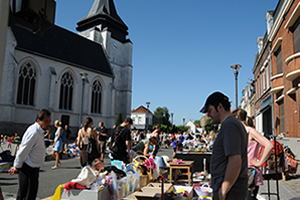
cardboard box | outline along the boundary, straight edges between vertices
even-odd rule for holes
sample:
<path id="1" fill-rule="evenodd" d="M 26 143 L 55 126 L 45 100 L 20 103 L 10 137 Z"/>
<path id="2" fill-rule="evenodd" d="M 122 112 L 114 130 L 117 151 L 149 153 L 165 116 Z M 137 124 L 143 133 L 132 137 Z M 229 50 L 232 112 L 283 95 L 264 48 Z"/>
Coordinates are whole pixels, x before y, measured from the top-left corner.
<path id="1" fill-rule="evenodd" d="M 65 193 L 64 190 L 64 188 L 62 188 L 61 195 L 61 200 L 83 200 L 87 199 L 92 200 L 106 200 L 110 199 L 110 194 L 108 188 L 109 187 L 104 187 L 104 188 L 98 191 L 96 190 L 89 190 L 83 189 L 85 190 L 74 189 L 70 190 Z"/>
<path id="2" fill-rule="evenodd" d="M 133 193 L 132 195 L 132 199 L 137 200 L 160 200 L 161 196 L 161 183 L 149 183 L 148 185 Z M 173 188 L 172 184 L 164 184 L 164 193 L 168 193 L 172 191 Z"/>

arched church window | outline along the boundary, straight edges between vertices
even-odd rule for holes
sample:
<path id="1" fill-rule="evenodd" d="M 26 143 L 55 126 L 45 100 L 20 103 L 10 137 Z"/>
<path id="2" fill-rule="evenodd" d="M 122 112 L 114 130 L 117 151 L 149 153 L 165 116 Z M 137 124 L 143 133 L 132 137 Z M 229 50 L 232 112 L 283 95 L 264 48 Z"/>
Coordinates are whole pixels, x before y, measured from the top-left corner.
<path id="1" fill-rule="evenodd" d="M 92 92 L 92 96 L 91 111 L 93 113 L 98 113 L 100 114 L 101 113 L 101 109 L 102 93 L 102 89 L 101 85 L 99 81 L 94 81 L 93 86 Z"/>
<path id="2" fill-rule="evenodd" d="M 26 105 L 33 105 L 34 103 L 34 97 L 36 78 L 36 71 L 34 67 L 28 62 L 25 64 L 20 68 L 18 82 L 17 104 Z"/>
<path id="3" fill-rule="evenodd" d="M 61 79 L 60 90 L 60 94 L 59 107 L 60 109 L 71 110 L 72 108 L 72 104 L 73 86 L 73 79 L 71 75 L 68 72 L 64 74 Z"/>

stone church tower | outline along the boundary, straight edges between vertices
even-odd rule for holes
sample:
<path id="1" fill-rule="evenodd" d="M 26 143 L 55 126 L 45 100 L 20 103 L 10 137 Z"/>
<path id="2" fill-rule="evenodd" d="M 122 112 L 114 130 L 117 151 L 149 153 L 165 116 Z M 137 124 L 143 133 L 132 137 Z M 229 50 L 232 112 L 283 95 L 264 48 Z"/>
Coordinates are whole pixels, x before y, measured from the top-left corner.
<path id="1" fill-rule="evenodd" d="M 132 42 L 127 38 L 128 32 L 128 27 L 122 20 L 117 13 L 113 0 L 95 0 L 95 1 L 90 11 L 82 20 L 77 23 L 78 27 L 76 28 L 79 34 L 97 43 L 101 44 L 108 57 L 114 75 L 114 79 L 112 85 L 113 91 L 112 104 L 112 115 L 118 115 L 118 112 L 121 112 L 123 119 L 131 115 L 132 83 L 132 72 L 133 68 L 132 63 Z"/>
<path id="2" fill-rule="evenodd" d="M 34 34 L 28 30 L 16 25 L 8 26 L 3 66 L 0 70 L 2 74 L 0 81 L 0 133 L 10 135 L 15 133 L 22 135 L 26 128 L 35 121 L 37 112 L 42 108 L 50 109 L 53 121 L 60 120 L 63 125 L 68 124 L 73 134 L 77 133 L 78 129 L 83 125 L 86 117 L 92 117 L 95 127 L 101 120 L 109 128 L 113 127 L 120 112 L 123 119 L 131 115 L 132 81 L 132 42 L 126 38 L 128 34 L 128 28 L 118 15 L 113 0 L 95 0 L 90 12 L 77 24 L 79 35 L 56 25 L 47 30 L 41 35 Z M 50 132 L 55 132 L 54 128 Z"/>

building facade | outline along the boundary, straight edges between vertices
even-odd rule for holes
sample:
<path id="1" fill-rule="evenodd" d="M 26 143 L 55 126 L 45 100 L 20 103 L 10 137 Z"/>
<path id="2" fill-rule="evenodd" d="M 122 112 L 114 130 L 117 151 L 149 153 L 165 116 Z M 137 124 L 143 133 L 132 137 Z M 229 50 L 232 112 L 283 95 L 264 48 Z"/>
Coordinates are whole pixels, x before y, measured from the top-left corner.
<path id="1" fill-rule="evenodd" d="M 90 12 L 77 24 L 79 35 L 57 26 L 52 27 L 41 35 L 34 34 L 27 30 L 17 26 L 8 27 L 4 61 L 1 72 L 0 89 L 1 93 L 0 98 L 0 133 L 9 135 L 15 133 L 22 135 L 28 125 L 34 122 L 38 110 L 45 108 L 52 111 L 52 120 L 60 120 L 64 124 L 69 124 L 73 132 L 77 131 L 84 123 L 85 118 L 89 116 L 93 118 L 95 126 L 100 121 L 104 122 L 108 128 L 113 126 L 120 112 L 124 118 L 130 116 L 132 92 L 132 42 L 127 38 L 128 28 L 118 15 L 113 0 L 95 0 Z"/>
<path id="2" fill-rule="evenodd" d="M 153 125 L 156 118 L 152 112 L 148 109 L 141 105 L 141 106 L 136 109 L 131 110 L 131 117 L 133 121 L 133 123 L 132 127 L 141 131 L 144 130 L 152 130 Z"/>
<path id="3" fill-rule="evenodd" d="M 273 95 L 274 113 L 273 117 L 274 123 L 274 135 L 278 136 L 280 135 L 285 137 L 280 141 L 283 143 L 290 146 L 293 151 L 298 155 L 300 155 L 300 91 L 299 89 L 300 77 L 300 0 L 280 0 L 273 14 L 273 18 L 274 22 L 268 37 L 268 39 L 271 43 L 271 47 L 270 54 L 271 52 L 272 72 L 271 81 L 272 87 L 271 91 Z"/>
<path id="4" fill-rule="evenodd" d="M 254 105 L 255 95 L 255 89 L 254 82 L 251 78 L 250 80 L 246 86 L 242 91 L 241 105 L 240 105 L 242 109 L 243 109 L 247 112 L 248 116 L 252 116 L 250 117 L 254 118 L 255 110 Z"/>
<path id="5" fill-rule="evenodd" d="M 190 119 L 185 125 L 184 123 L 184 127 L 187 127 L 188 128 L 187 133 L 192 134 L 202 134 L 204 133 L 204 129 L 196 126 Z"/>
<path id="6" fill-rule="evenodd" d="M 255 57 L 254 67 L 252 71 L 254 75 L 255 81 L 255 99 L 254 103 L 255 113 L 254 112 L 255 120 L 255 126 L 257 131 L 269 135 L 273 135 L 274 130 L 273 129 L 273 100 L 273 96 L 271 92 L 271 83 L 272 65 L 270 52 L 271 44 L 268 39 L 269 34 L 271 28 L 273 24 L 273 11 L 269 11 L 266 15 L 267 27 L 268 27 L 264 37 L 258 37 L 257 41 L 258 47 L 258 52 Z"/>

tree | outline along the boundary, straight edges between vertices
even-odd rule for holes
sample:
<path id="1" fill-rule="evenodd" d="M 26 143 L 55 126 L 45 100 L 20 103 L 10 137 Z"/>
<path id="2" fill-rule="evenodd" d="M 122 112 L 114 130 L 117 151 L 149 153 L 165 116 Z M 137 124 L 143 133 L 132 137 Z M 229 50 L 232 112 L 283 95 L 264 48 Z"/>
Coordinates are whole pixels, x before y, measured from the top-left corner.
<path id="1" fill-rule="evenodd" d="M 122 123 L 122 114 L 120 113 L 119 112 L 118 117 L 116 121 L 115 125 L 118 126 Z"/>
<path id="2" fill-rule="evenodd" d="M 201 126 L 200 120 L 196 120 L 195 119 L 194 124 L 198 124 L 200 128 Z"/>
<path id="3" fill-rule="evenodd" d="M 204 128 L 207 134 L 208 133 L 209 135 L 209 132 L 213 130 L 215 132 L 217 132 L 218 128 L 218 125 L 214 124 L 213 123 L 212 119 L 210 117 L 206 119 L 205 123 Z"/>
<path id="4" fill-rule="evenodd" d="M 168 109 L 166 107 L 160 108 L 162 107 L 157 107 L 154 113 L 154 114 L 158 119 L 158 124 L 163 125 L 165 125 L 169 127 L 171 124 L 169 120 L 170 116 Z"/>
<path id="5" fill-rule="evenodd" d="M 170 131 L 170 127 L 166 125 L 160 125 L 160 130 L 163 132 L 169 133 Z M 156 124 L 155 126 L 154 124 L 153 129 L 155 129 Z"/>
<path id="6" fill-rule="evenodd" d="M 188 129 L 188 128 L 182 125 L 180 125 L 176 127 L 177 129 L 176 133 L 180 131 L 182 133 L 187 131 Z"/>

